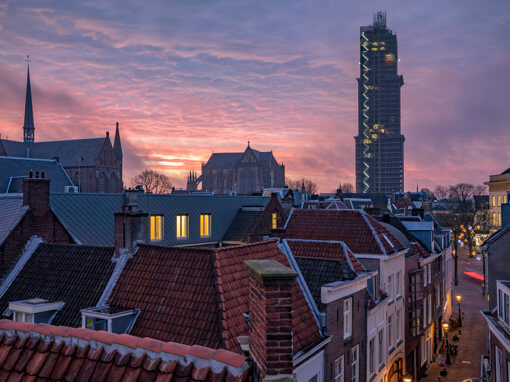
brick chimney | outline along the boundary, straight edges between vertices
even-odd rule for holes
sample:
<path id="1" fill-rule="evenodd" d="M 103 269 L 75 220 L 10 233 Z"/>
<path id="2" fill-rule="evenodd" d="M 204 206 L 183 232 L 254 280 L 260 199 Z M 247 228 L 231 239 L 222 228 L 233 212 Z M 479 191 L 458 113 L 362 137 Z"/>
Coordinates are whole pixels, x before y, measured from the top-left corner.
<path id="1" fill-rule="evenodd" d="M 122 250 L 132 253 L 135 247 L 137 241 L 145 242 L 149 242 L 148 229 L 149 214 L 147 213 L 139 211 L 122 211 L 114 213 L 114 234 L 115 254 L 116 258 L 120 256 Z M 124 205 L 122 209 L 126 209 Z"/>
<path id="2" fill-rule="evenodd" d="M 250 281 L 249 318 L 250 325 L 249 332 L 249 340 L 251 356 L 258 366 L 259 379 L 263 381 L 277 378 L 285 378 L 289 381 L 295 380 L 293 374 L 293 345 L 291 293 L 292 287 L 296 281 L 297 273 L 285 266 L 273 260 L 249 260 L 244 262 L 251 276 Z"/>
<path id="3" fill-rule="evenodd" d="M 50 180 L 45 177 L 45 172 L 34 171 L 36 172 L 30 171 L 28 178 L 23 178 L 23 204 L 29 206 L 33 216 L 39 217 L 46 215 L 49 211 L 49 202 Z"/>

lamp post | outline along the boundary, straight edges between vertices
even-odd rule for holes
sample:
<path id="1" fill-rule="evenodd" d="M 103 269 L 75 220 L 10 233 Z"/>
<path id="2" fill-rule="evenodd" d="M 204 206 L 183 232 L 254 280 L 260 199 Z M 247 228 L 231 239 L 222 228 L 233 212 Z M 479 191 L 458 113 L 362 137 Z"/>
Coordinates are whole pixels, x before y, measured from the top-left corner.
<path id="1" fill-rule="evenodd" d="M 461 296 L 459 293 L 456 297 L 458 303 L 459 313 L 458 326 L 461 327 L 462 327 L 462 323 L 461 308 L 460 302 L 461 300 Z"/>
<path id="2" fill-rule="evenodd" d="M 445 321 L 442 325 L 445 332 L 446 342 L 446 363 L 447 365 L 451 365 L 451 361 L 450 356 L 448 338 L 448 330 L 449 324 L 446 322 Z"/>
<path id="3" fill-rule="evenodd" d="M 411 377 L 406 375 L 403 379 L 404 382 L 413 382 Z"/>

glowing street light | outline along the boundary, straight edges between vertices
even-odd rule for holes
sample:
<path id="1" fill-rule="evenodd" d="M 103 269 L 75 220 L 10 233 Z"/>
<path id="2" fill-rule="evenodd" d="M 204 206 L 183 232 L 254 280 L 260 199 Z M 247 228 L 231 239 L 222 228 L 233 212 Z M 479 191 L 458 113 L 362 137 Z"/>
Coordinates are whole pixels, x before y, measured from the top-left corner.
<path id="1" fill-rule="evenodd" d="M 448 340 L 448 330 L 449 324 L 446 322 L 445 321 L 442 325 L 445 332 L 446 340 L 446 363 L 447 365 L 451 365 L 450 352 Z"/>
<path id="2" fill-rule="evenodd" d="M 403 379 L 404 382 L 412 382 L 412 378 L 409 376 L 405 376 Z"/>
<path id="3" fill-rule="evenodd" d="M 461 308 L 460 301 L 461 303 L 461 298 L 462 298 L 460 294 L 459 293 L 456 297 L 458 304 L 459 311 L 458 326 L 461 327 L 462 327 L 462 323 Z"/>

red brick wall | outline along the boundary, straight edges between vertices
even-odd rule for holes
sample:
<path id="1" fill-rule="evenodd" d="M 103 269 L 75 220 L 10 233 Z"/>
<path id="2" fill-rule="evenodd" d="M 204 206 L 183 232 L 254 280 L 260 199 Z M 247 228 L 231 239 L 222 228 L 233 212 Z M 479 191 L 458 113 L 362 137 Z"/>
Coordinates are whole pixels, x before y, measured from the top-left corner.
<path id="1" fill-rule="evenodd" d="M 253 358 L 258 365 L 261 378 L 268 375 L 291 374 L 293 369 L 292 359 L 293 355 L 292 344 L 292 330 L 291 283 L 285 283 L 278 285 L 265 285 L 251 277 L 250 282 L 250 329 L 249 333 L 250 343 L 250 349 Z"/>
<path id="2" fill-rule="evenodd" d="M 352 361 L 351 350 L 357 345 L 359 345 L 359 380 L 363 382 L 366 378 L 366 320 L 367 316 L 365 306 L 365 302 L 368 298 L 368 292 L 364 289 L 352 295 L 346 296 L 346 298 L 352 298 L 352 335 L 350 339 L 344 341 L 344 331 L 343 308 L 344 298 L 327 304 L 326 332 L 333 337 L 326 347 L 326 358 L 325 381 L 334 381 L 334 366 L 335 360 L 344 355 L 344 380 L 349 382 L 352 378 L 352 371 L 351 367 Z"/>
<path id="3" fill-rule="evenodd" d="M 490 382 L 496 382 L 496 345 L 502 353 L 503 372 L 501 376 L 501 381 L 508 381 L 508 375 L 507 377 L 508 370 L 507 365 L 510 360 L 510 354 L 507 352 L 505 347 L 492 332 L 488 331 L 490 338 L 490 361 L 491 369 Z"/>
<path id="4" fill-rule="evenodd" d="M 268 235 L 272 236 L 271 229 L 272 231 L 272 216 L 273 212 L 277 213 L 278 228 L 282 228 L 287 220 L 287 214 L 276 196 L 272 196 L 266 207 L 259 218 L 253 230 L 248 237 L 248 242 L 252 243 L 253 242 L 261 241 L 263 237 Z"/>

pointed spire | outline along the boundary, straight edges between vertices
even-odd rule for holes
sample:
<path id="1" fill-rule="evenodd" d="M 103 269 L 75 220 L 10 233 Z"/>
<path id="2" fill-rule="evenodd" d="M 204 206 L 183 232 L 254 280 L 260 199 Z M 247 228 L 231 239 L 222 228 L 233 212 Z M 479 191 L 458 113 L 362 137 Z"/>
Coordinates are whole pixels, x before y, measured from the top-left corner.
<path id="1" fill-rule="evenodd" d="M 116 129 L 114 141 L 114 145 L 113 147 L 116 157 L 121 160 L 123 157 L 121 142 L 120 137 L 119 128 L 119 124 L 117 121 L 116 125 Z"/>
<path id="2" fill-rule="evenodd" d="M 35 127 L 34 123 L 32 101 L 31 90 L 29 70 L 29 66 L 30 60 L 27 54 L 27 78 L 26 95 L 25 110 L 23 131 L 24 133 L 24 143 L 33 143 L 35 136 Z"/>

